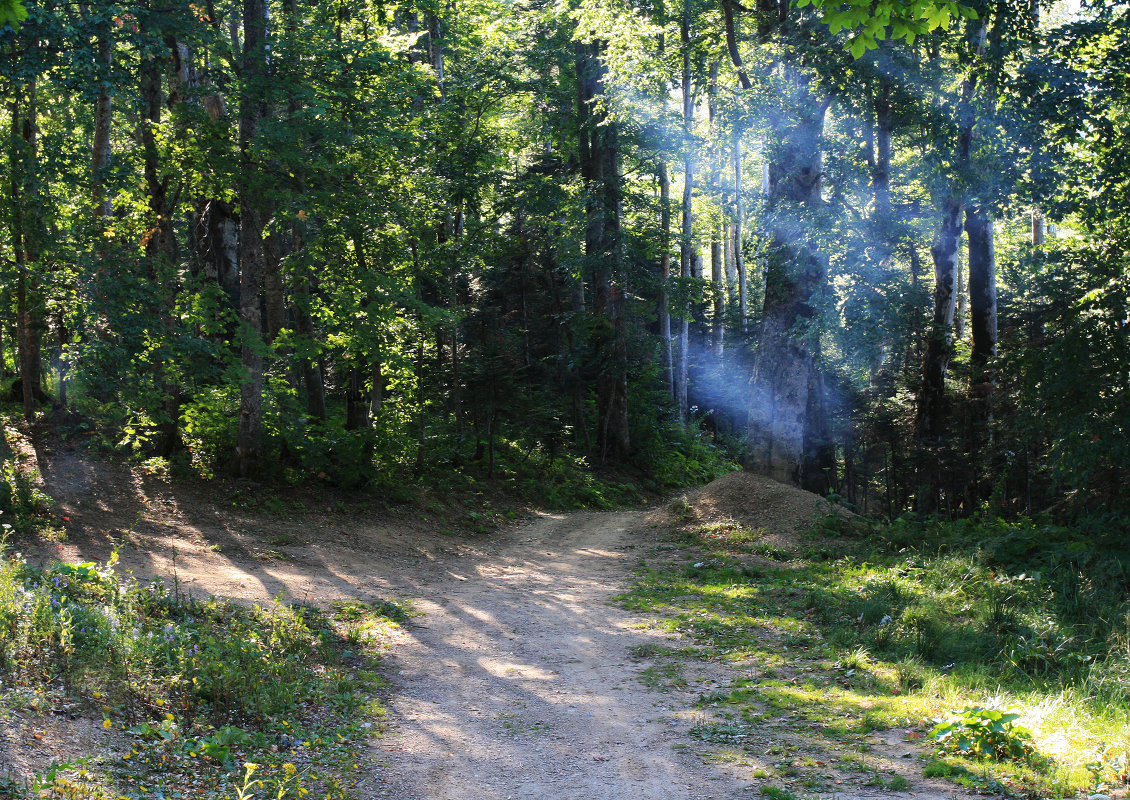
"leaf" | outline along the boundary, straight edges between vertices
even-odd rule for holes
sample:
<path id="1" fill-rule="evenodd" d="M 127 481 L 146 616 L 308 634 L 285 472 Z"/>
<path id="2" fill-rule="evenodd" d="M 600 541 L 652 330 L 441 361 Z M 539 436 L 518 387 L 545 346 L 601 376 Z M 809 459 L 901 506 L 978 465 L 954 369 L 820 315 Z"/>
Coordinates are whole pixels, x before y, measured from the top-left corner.
<path id="1" fill-rule="evenodd" d="M 862 37 L 857 37 L 850 43 L 850 51 L 854 59 L 857 59 L 861 57 L 867 49 L 865 41 Z"/>
<path id="2" fill-rule="evenodd" d="M 10 25 L 14 30 L 18 30 L 20 23 L 28 18 L 28 11 L 20 0 L 0 0 L 0 28 L 4 25 Z"/>

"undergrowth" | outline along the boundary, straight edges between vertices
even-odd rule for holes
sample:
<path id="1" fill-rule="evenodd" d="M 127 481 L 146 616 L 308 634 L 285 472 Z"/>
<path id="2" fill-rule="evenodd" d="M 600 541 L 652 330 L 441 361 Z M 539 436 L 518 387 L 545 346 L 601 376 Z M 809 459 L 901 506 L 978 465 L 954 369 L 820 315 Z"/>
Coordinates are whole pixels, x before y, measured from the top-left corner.
<path id="1" fill-rule="evenodd" d="M 17 555 L 5 554 L 0 564 L 0 674 L 3 714 L 32 718 L 53 712 L 94 717 L 107 740 L 87 756 L 21 780 L 0 776 L 0 797 L 22 798 L 209 798 L 346 798 L 364 765 L 361 755 L 366 737 L 379 731 L 383 710 L 377 695 L 384 682 L 376 670 L 380 642 L 406 611 L 393 603 L 346 603 L 327 610 L 279 603 L 248 608 L 216 600 L 193 600 L 156 582 L 145 586 L 118 574 L 113 563 L 57 563 L 38 569 Z"/>
<path id="2" fill-rule="evenodd" d="M 664 613 L 666 627 L 696 643 L 699 656 L 741 668 L 726 690 L 704 694 L 699 703 L 724 720 L 698 728 L 699 739 L 740 742 L 768 719 L 782 720 L 815 748 L 835 751 L 848 741 L 863 745 L 872 731 L 899 728 L 937 751 L 931 770 L 978 789 L 1051 797 L 1124 788 L 1130 759 L 1130 546 L 1116 521 L 1083 521 L 1069 528 L 1042 521 L 967 520 L 956 522 L 902 520 L 888 526 L 840 516 L 822 520 L 812 536 L 788 548 L 759 546 L 760 533 L 735 524 L 696 525 L 687 513 L 668 541 L 679 546 L 660 563 L 640 569 L 638 583 L 619 599 L 629 608 Z M 968 765 L 962 756 L 991 755 Z"/>

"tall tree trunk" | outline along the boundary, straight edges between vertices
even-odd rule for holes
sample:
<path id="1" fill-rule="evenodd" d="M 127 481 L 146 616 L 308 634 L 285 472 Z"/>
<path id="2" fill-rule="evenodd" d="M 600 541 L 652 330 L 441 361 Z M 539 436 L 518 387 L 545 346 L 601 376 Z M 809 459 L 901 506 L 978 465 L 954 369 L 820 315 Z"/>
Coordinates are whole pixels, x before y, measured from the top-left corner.
<path id="1" fill-rule="evenodd" d="M 691 83 L 690 22 L 690 0 L 684 0 L 680 29 L 682 57 L 681 87 L 682 95 L 683 139 L 683 182 L 682 219 L 680 241 L 680 276 L 683 280 L 683 291 L 686 291 L 687 279 L 693 275 L 693 216 L 692 205 L 694 173 L 693 168 L 693 99 Z M 685 421 L 689 410 L 688 393 L 689 327 L 691 311 L 689 303 L 684 302 L 681 309 L 679 329 L 679 341 L 675 382 L 677 407 L 680 421 Z"/>
<path id="2" fill-rule="evenodd" d="M 38 186 L 38 150 L 37 85 L 33 79 L 23 88 L 15 87 L 12 94 L 11 111 L 10 167 L 11 207 L 10 228 L 17 280 L 17 342 L 24 416 L 29 421 L 34 417 L 36 400 L 45 399 L 41 386 L 41 340 L 43 325 L 43 300 L 39 289 L 38 264 L 43 235 Z"/>
<path id="3" fill-rule="evenodd" d="M 744 206 L 742 183 L 742 157 L 740 137 L 734 136 L 733 156 L 735 209 L 732 230 L 732 243 L 733 265 L 737 281 L 738 321 L 739 331 L 746 333 L 748 316 L 748 297 L 747 274 L 742 251 Z"/>
<path id="4" fill-rule="evenodd" d="M 881 233 L 887 234 L 886 226 L 889 225 L 891 212 L 890 177 L 892 122 L 890 95 L 890 83 L 884 78 L 880 80 L 875 100 L 875 133 L 876 151 L 875 164 L 872 175 L 875 215 L 880 225 Z"/>
<path id="5" fill-rule="evenodd" d="M 942 221 L 931 248 L 935 274 L 934 312 L 923 365 L 922 385 L 916 419 L 916 433 L 919 445 L 923 450 L 923 468 L 917 505 L 920 511 L 930 513 L 939 508 L 940 448 L 946 427 L 946 402 L 945 383 L 953 347 L 953 329 L 959 254 L 962 225 L 963 204 L 958 198 L 952 197 L 945 202 Z"/>
<path id="6" fill-rule="evenodd" d="M 177 292 L 175 272 L 177 251 L 172 225 L 172 211 L 168 197 L 169 176 L 161 174 L 156 132 L 161 123 L 162 109 L 162 71 L 160 63 L 154 58 L 148 58 L 141 64 L 141 95 L 144 117 L 140 126 L 142 142 L 145 186 L 148 197 L 148 212 L 145 251 L 149 267 L 149 280 L 154 292 L 154 315 L 160 324 L 163 336 L 170 345 L 175 335 L 174 312 Z M 158 426 L 157 454 L 168 458 L 182 444 L 179 432 L 180 392 L 171 371 L 161 370 L 156 377 L 164 399 L 162 413 Z"/>
<path id="7" fill-rule="evenodd" d="M 734 0 L 722 0 L 722 5 L 724 25 L 724 30 L 728 52 L 737 74 L 741 88 L 748 91 L 752 86 L 743 65 L 737 44 L 736 26 L 734 16 L 735 4 Z"/>
<path id="8" fill-rule="evenodd" d="M 594 105 L 604 92 L 605 67 L 601 61 L 601 45 L 577 45 L 583 57 L 578 60 L 582 126 L 582 173 L 586 180 L 587 205 L 586 256 L 593 274 L 593 312 L 598 316 L 594 338 L 599 371 L 597 378 L 598 444 L 602 460 L 624 460 L 630 455 L 627 395 L 626 301 L 621 281 L 619 140 L 617 124 Z"/>
<path id="9" fill-rule="evenodd" d="M 298 357 L 305 398 L 306 412 L 312 418 L 323 421 L 327 416 L 324 382 L 319 358 L 316 353 L 317 334 L 310 311 L 313 298 L 311 269 L 301 260 L 297 266 L 293 280 L 293 305 L 295 332 L 302 340 L 304 353 Z M 356 256 L 360 267 L 364 273 L 364 256 L 359 249 Z M 300 249 L 301 245 L 296 243 L 296 248 Z M 359 243 L 355 242 L 355 249 Z"/>
<path id="10" fill-rule="evenodd" d="M 239 190 L 241 207 L 240 234 L 240 316 L 242 331 L 241 359 L 245 374 L 241 384 L 240 414 L 235 457 L 238 474 L 245 477 L 257 472 L 262 440 L 262 401 L 264 368 L 262 311 L 265 260 L 263 236 L 267 221 L 263 200 L 266 183 L 260 155 L 254 151 L 264 113 L 267 72 L 266 0 L 243 0 L 244 44 L 241 71 L 243 86 L 240 107 L 240 135 L 241 167 Z"/>
<path id="11" fill-rule="evenodd" d="M 722 242 L 725 236 L 724 213 L 720 213 L 718 221 L 711 227 L 710 256 L 711 260 L 711 283 L 713 291 L 712 330 L 712 349 L 715 359 L 721 359 L 723 352 L 724 330 L 724 304 L 725 300 L 722 258 Z M 718 60 L 711 63 L 709 75 L 709 95 L 708 110 L 712 144 L 710 177 L 712 190 L 720 211 L 725 207 L 722 198 L 719 137 L 717 115 L 717 81 L 719 65 Z"/>
<path id="12" fill-rule="evenodd" d="M 95 101 L 94 130 L 92 141 L 92 196 L 95 214 L 104 228 L 113 214 L 110 195 L 105 186 L 105 180 L 111 157 L 111 134 L 112 112 L 110 88 L 111 83 L 112 57 L 111 43 L 108 35 L 98 36 L 96 48 L 96 59 L 100 73 L 98 94 Z M 98 237 L 101 242 L 103 231 L 99 229 Z"/>
<path id="13" fill-rule="evenodd" d="M 825 284 L 826 270 L 823 257 L 804 228 L 804 217 L 821 202 L 822 171 L 821 140 L 828 101 L 816 102 L 803 79 L 795 78 L 791 118 L 776 121 L 780 141 L 777 160 L 771 164 L 769 202 L 775 221 L 771 224 L 763 322 L 752 374 L 746 467 L 783 482 L 793 483 L 823 494 L 830 488 L 831 450 L 826 434 L 823 382 L 818 370 L 819 334 L 812 322 L 816 315 L 814 300 Z"/>
<path id="14" fill-rule="evenodd" d="M 658 175 L 660 190 L 660 213 L 661 235 L 659 311 L 658 312 L 659 332 L 663 345 L 664 370 L 668 391 L 673 400 L 677 399 L 675 393 L 675 380 L 671 323 L 668 288 L 670 280 L 671 256 L 671 216 L 670 183 L 666 162 L 661 154 L 659 162 Z"/>
<path id="15" fill-rule="evenodd" d="M 972 336 L 971 365 L 972 420 L 974 432 L 974 450 L 979 449 L 980 444 L 990 440 L 991 431 L 988 427 L 992 419 L 992 403 L 995 384 L 992 362 L 996 355 L 998 337 L 996 267 L 993 220 L 984 207 L 971 207 L 966 210 L 965 229 L 968 239 L 968 280 L 970 303 L 970 324 Z"/>

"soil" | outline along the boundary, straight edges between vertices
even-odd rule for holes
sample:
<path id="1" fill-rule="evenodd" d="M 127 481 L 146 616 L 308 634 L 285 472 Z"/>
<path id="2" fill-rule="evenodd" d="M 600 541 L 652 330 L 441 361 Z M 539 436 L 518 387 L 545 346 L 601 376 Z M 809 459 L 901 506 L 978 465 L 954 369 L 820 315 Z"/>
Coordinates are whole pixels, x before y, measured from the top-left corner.
<path id="1" fill-rule="evenodd" d="M 754 777 L 756 768 L 772 764 L 774 750 L 799 746 L 790 733 L 766 727 L 762 755 L 705 745 L 686 735 L 703 717 L 692 706 L 695 697 L 733 679 L 725 666 L 702 663 L 686 684 L 657 691 L 643 681 L 646 664 L 630 658 L 633 646 L 667 643 L 654 618 L 626 612 L 612 602 L 641 560 L 668 555 L 658 536 L 664 512 L 637 511 L 541 515 L 484 537 L 444 535 L 454 511 L 437 501 L 400 511 L 318 501 L 313 493 L 301 493 L 271 512 L 240 507 L 250 491 L 165 483 L 63 449 L 39 454 L 39 468 L 69 530 L 65 542 L 23 543 L 30 559 L 103 560 L 117 546 L 122 565 L 141 579 L 174 580 L 183 591 L 253 602 L 274 598 L 320 603 L 342 598 L 407 600 L 417 613 L 398 635 L 386 662 L 391 683 L 388 730 L 372 742 L 375 766 L 360 794 L 366 800 L 649 800 L 724 800 L 757 796 L 766 781 Z M 687 501 L 703 519 L 739 518 L 787 539 L 825 506 L 815 496 L 738 472 L 688 496 Z M 102 752 L 113 747 L 98 731 L 48 715 L 0 719 L 0 771 L 39 769 L 70 751 Z M 920 765 L 904 756 L 909 749 L 898 731 L 876 738 L 867 759 L 906 778 L 919 799 L 951 800 L 956 796 L 952 784 L 922 779 Z M 891 792 L 837 777 L 836 798 L 888 796 Z M 44 738 L 25 739 L 32 727 Z"/>

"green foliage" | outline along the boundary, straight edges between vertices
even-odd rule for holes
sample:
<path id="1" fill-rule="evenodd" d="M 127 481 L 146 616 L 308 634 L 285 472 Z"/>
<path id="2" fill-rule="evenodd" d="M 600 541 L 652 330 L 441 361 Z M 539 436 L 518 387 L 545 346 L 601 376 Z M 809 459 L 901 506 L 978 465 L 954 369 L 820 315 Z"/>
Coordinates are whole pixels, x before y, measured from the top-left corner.
<path id="1" fill-rule="evenodd" d="M 877 49 L 883 39 L 903 39 L 911 46 L 917 37 L 937 29 L 948 30 L 954 20 L 959 18 L 976 19 L 978 14 L 973 8 L 952 0 L 940 2 L 932 0 L 871 0 L 867 2 L 837 3 L 830 0 L 797 0 L 796 7 L 803 8 L 810 5 L 822 11 L 821 19 L 834 35 L 844 29 L 855 34 L 847 46 L 854 58 L 858 59 L 867 51 Z"/>
<path id="2" fill-rule="evenodd" d="M 38 472 L 23 467 L 14 460 L 8 460 L 0 464 L 0 514 L 4 514 L 4 520 L 11 520 L 2 524 L 5 530 L 29 531 L 43 528 L 50 520 L 49 514 L 55 502 L 40 488 Z"/>
<path id="3" fill-rule="evenodd" d="M 316 788 L 337 798 L 338 775 L 351 772 L 380 707 L 371 694 L 383 684 L 371 669 L 378 647 L 394 622 L 407 616 L 403 606 L 386 600 L 327 611 L 280 604 L 248 608 L 214 600 L 194 600 L 169 592 L 159 582 L 144 587 L 120 576 L 113 563 L 57 563 L 39 568 L 8 554 L 0 564 L 0 669 L 5 675 L 5 706 L 44 710 L 57 707 L 99 713 L 105 727 L 126 735 L 132 749 L 120 758 L 101 761 L 102 785 L 125 787 L 147 786 L 169 798 L 197 797 L 207 786 L 208 797 L 232 796 L 243 777 L 237 769 L 247 761 L 260 764 L 256 787 L 273 792 L 283 785 L 294 799 Z M 85 760 L 60 766 L 40 783 L 64 795 L 102 800 L 98 790 L 75 778 L 86 774 Z M 298 773 L 287 757 L 300 741 L 308 771 Z M 35 788 L 14 787 L 14 798 L 37 796 Z"/>
<path id="4" fill-rule="evenodd" d="M 1017 711 L 971 706 L 945 720 L 938 721 L 931 732 L 939 751 L 943 753 L 953 753 L 973 758 L 991 758 L 1024 761 L 1029 759 L 1033 754 L 1031 730 L 1017 723 L 1022 714 Z"/>
<path id="5" fill-rule="evenodd" d="M 10 25 L 17 30 L 20 23 L 28 17 L 28 11 L 20 0 L 0 0 L 0 26 L 6 25 Z"/>
<path id="6" fill-rule="evenodd" d="M 689 517 L 668 538 L 687 550 L 650 569 L 640 568 L 638 584 L 620 599 L 628 608 L 666 615 L 664 626 L 695 647 L 681 647 L 678 658 L 698 657 L 739 667 L 726 690 L 703 694 L 699 706 L 734 716 L 702 723 L 692 735 L 740 746 L 749 728 L 769 715 L 811 737 L 814 731 L 832 742 L 898 726 L 912 739 L 938 740 L 944 751 L 987 757 L 974 773 L 938 760 L 933 773 L 977 788 L 1059 796 L 1094 788 L 1121 775 L 1123 756 L 1105 743 L 1125 735 L 1130 696 L 1124 534 L 1107 519 L 1065 527 L 1045 522 L 976 519 L 951 522 L 902 519 L 889 526 L 855 519 L 822 519 L 817 529 L 825 543 L 841 528 L 846 532 L 826 558 L 802 557 L 807 543 L 798 540 L 782 565 L 742 563 L 753 544 L 728 542 L 717 526 L 695 526 Z M 933 733 L 920 722 L 925 718 L 942 720 Z M 757 678 L 744 676 L 750 664 L 757 664 Z M 647 657 L 671 657 L 658 649 Z M 1039 755 L 1055 750 L 1055 760 Z"/>

